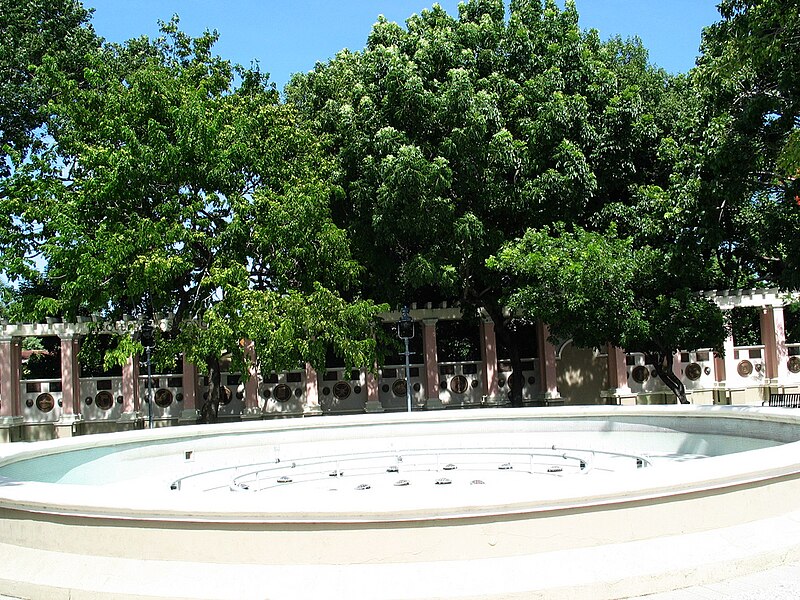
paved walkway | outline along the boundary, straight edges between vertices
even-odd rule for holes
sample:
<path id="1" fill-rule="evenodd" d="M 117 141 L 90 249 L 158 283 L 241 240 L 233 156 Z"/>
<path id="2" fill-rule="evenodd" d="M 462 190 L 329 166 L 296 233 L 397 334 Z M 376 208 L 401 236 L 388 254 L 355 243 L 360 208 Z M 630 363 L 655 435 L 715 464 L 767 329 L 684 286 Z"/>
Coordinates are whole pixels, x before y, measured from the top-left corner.
<path id="1" fill-rule="evenodd" d="M 636 600 L 797 600 L 800 596 L 800 562 L 789 565 L 779 567 L 713 584 L 692 587 L 670 592 L 640 596 Z M 19 598 L 0 594 L 0 600 L 19 600 Z"/>
<path id="2" fill-rule="evenodd" d="M 800 596 L 800 563 L 794 563 L 789 565 L 778 567 L 712 584 L 692 587 L 674 591 L 638 597 L 642 600 L 797 600 Z"/>

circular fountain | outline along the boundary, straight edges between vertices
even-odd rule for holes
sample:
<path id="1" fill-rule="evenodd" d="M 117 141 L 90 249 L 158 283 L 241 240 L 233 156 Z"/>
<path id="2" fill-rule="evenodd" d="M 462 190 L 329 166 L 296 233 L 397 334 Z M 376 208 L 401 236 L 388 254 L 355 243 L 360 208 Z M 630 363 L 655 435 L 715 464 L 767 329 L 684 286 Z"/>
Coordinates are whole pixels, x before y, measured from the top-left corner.
<path id="1" fill-rule="evenodd" d="M 793 411 L 744 407 L 582 407 L 453 411 L 253 422 L 214 426 L 168 428 L 2 447 L 0 472 L 0 594 L 45 599 L 57 593 L 90 598 L 331 598 L 530 597 L 621 598 L 717 580 L 800 557 L 800 523 L 796 498 L 800 497 L 800 419 Z"/>

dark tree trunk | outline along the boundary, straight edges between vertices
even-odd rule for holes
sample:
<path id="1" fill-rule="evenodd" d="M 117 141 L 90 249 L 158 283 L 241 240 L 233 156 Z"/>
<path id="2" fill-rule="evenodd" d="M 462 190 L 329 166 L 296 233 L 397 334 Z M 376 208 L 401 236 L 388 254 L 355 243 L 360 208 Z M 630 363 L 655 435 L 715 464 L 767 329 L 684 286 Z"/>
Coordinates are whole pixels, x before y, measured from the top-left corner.
<path id="1" fill-rule="evenodd" d="M 675 374 L 673 370 L 673 364 L 674 360 L 672 352 L 660 352 L 648 356 L 647 361 L 654 366 L 656 373 L 664 383 L 673 393 L 680 404 L 689 404 L 684 384 Z"/>
<path id="2" fill-rule="evenodd" d="M 218 356 L 207 357 L 206 362 L 208 373 L 209 385 L 208 394 L 201 408 L 200 423 L 216 423 L 218 419 L 218 413 L 221 396 L 221 370 Z"/>

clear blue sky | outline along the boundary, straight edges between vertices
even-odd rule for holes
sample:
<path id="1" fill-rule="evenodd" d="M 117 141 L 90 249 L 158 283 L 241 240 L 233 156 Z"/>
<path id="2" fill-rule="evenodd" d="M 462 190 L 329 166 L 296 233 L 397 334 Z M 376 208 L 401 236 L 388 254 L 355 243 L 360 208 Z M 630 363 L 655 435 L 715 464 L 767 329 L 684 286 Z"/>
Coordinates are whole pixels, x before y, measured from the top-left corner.
<path id="1" fill-rule="evenodd" d="M 182 29 L 193 36 L 207 29 L 215 29 L 221 34 L 216 50 L 222 57 L 244 65 L 256 59 L 281 89 L 292 73 L 309 71 L 317 61 L 325 61 L 345 47 L 355 51 L 363 48 L 372 25 L 380 13 L 403 25 L 408 16 L 432 5 L 434 0 L 84 0 L 85 6 L 96 8 L 93 23 L 98 34 L 111 41 L 120 42 L 143 34 L 153 37 L 158 33 L 157 20 L 170 20 L 173 13 L 180 16 Z M 638 35 L 649 50 L 651 61 L 671 72 L 685 72 L 693 66 L 698 52 L 702 28 L 718 20 L 715 0 L 576 0 L 583 28 L 597 28 L 603 40 L 618 33 L 624 37 Z M 457 16 L 458 0 L 440 0 L 439 4 L 452 15 Z"/>

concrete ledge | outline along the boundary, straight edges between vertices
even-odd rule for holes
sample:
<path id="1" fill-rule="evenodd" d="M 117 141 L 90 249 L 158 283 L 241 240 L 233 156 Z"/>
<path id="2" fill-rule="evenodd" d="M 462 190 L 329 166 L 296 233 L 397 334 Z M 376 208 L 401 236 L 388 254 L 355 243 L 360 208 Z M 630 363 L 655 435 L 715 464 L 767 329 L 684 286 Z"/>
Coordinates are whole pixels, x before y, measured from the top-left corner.
<path id="1" fill-rule="evenodd" d="M 118 433 L 0 448 L 0 577 L 0 593 L 28 598 L 117 599 L 168 598 L 359 598 L 381 600 L 520 598 L 609 600 L 716 581 L 800 559 L 800 411 L 743 407 L 688 406 L 594 407 L 423 412 L 242 423 Z M 206 494 L 168 487 L 175 470 L 216 472 L 215 462 L 231 468 L 247 458 L 278 463 L 337 449 L 365 453 L 404 440 L 419 447 L 458 447 L 462 436 L 495 436 L 507 445 L 522 440 L 527 448 L 544 448 L 546 440 L 580 441 L 586 433 L 633 451 L 655 441 L 659 452 L 692 455 L 703 443 L 712 455 L 744 434 L 759 449 L 606 475 L 536 479 L 527 487 L 482 486 L 466 486 L 448 501 L 449 486 L 437 487 L 429 497 L 402 494 L 340 490 L 320 501 L 320 492 L 271 496 L 228 490 L 223 477 L 220 492 Z M 113 465 L 132 469 L 138 480 L 48 483 L 63 479 L 58 469 L 106 478 Z M 48 453 L 69 453 L 69 464 L 47 464 Z M 42 469 L 42 481 L 26 480 L 32 469 Z"/>
<path id="2" fill-rule="evenodd" d="M 800 513 L 714 531 L 628 543 L 508 558 L 420 563 L 319 565 L 300 562 L 284 565 L 252 564 L 227 564 L 188 561 L 189 548 L 176 549 L 174 561 L 104 557 L 88 557 L 0 543 L 0 593 L 33 600 L 135 600 L 178 599 L 251 600 L 268 598 L 279 600 L 332 599 L 411 600 L 457 598 L 464 600 L 486 600 L 490 598 L 556 600 L 610 600 L 709 584 L 800 560 Z"/>

